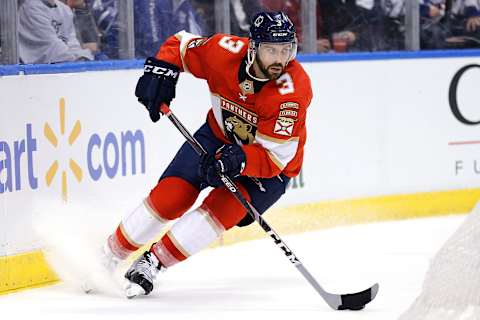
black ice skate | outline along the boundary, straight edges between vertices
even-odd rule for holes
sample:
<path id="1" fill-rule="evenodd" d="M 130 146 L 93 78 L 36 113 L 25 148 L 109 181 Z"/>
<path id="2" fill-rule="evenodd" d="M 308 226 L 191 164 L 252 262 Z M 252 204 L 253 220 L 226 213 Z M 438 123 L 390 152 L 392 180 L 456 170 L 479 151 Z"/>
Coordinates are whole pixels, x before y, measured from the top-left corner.
<path id="1" fill-rule="evenodd" d="M 164 268 L 154 254 L 150 251 L 146 251 L 141 256 L 136 259 L 126 273 L 125 277 L 127 280 L 126 291 L 125 291 L 127 298 L 131 299 L 139 295 L 148 295 L 153 289 L 155 279 L 159 272 Z"/>

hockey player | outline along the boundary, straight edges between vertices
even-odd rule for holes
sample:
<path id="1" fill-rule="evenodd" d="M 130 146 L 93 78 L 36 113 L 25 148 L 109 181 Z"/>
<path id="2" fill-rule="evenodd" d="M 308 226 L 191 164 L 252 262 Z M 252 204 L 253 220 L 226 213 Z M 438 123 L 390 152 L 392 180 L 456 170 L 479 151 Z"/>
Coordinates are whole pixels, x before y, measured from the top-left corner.
<path id="1" fill-rule="evenodd" d="M 155 56 L 146 59 L 143 76 L 138 81 L 135 93 L 139 101 L 148 109 L 151 120 L 155 122 L 161 118 L 159 107 L 163 102 L 169 105 L 175 95 L 175 88 L 180 72 L 187 72 L 207 81 L 211 95 L 212 108 L 208 113 L 206 123 L 193 135 L 207 151 L 209 155 L 201 157 L 185 142 L 161 177 L 158 183 L 137 209 L 125 216 L 104 247 L 106 262 L 112 268 L 158 234 L 168 221 L 177 219 L 168 232 L 132 264 L 125 275 L 129 282 L 126 293 L 128 297 L 151 293 L 156 275 L 160 270 L 167 269 L 205 248 L 227 230 L 235 226 L 245 226 L 253 222 L 244 208 L 223 185 L 218 176 L 218 170 L 235 180 L 243 195 L 260 213 L 264 212 L 282 196 L 290 179 L 298 174 L 301 168 L 306 137 L 306 112 L 312 98 L 310 79 L 300 64 L 295 60 L 297 45 L 294 25 L 283 12 L 260 12 L 253 17 L 248 39 L 219 33 L 206 39 L 183 31 L 167 39 Z M 202 189 L 210 186 L 214 188 L 200 206 L 188 212 Z"/>

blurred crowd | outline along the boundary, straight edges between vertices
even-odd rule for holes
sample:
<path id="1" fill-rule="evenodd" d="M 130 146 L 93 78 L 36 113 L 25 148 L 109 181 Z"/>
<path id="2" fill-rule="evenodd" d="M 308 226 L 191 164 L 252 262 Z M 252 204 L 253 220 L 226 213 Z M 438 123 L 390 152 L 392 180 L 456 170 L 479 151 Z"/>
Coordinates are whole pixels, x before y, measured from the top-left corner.
<path id="1" fill-rule="evenodd" d="M 119 18 L 119 0 L 18 0 L 18 23 L 19 55 L 22 63 L 52 63 L 72 61 L 119 59 L 119 41 L 121 33 L 127 30 Z M 317 52 L 349 52 L 401 50 L 405 49 L 405 12 L 406 0 L 317 0 L 317 42 Z M 144 58 L 152 55 L 167 37 L 182 29 L 195 34 L 207 36 L 215 33 L 215 9 L 213 0 L 134 0 L 133 20 L 134 24 L 135 58 Z M 420 49 L 480 48 L 480 0 L 420 0 Z M 286 12 L 296 25 L 300 51 L 302 46 L 301 0 L 225 0 L 230 2 L 230 33 L 247 37 L 251 18 L 259 10 Z"/>

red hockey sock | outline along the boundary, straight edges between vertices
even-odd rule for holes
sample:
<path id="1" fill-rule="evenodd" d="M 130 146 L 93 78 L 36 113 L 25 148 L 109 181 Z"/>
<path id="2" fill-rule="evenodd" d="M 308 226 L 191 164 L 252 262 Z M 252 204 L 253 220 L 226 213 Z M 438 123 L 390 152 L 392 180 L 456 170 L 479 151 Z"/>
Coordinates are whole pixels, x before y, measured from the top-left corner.
<path id="1" fill-rule="evenodd" d="M 122 223 L 117 228 L 114 234 L 110 235 L 108 239 L 108 245 L 110 249 L 114 255 L 121 259 L 125 259 L 133 252 L 135 251 L 140 247 L 135 245 L 130 241 L 122 230 Z"/>
<path id="2" fill-rule="evenodd" d="M 150 193 L 148 201 L 161 218 L 168 220 L 173 220 L 179 217 L 187 211 L 194 203 L 198 196 L 199 192 L 195 187 L 185 180 L 177 177 L 166 177 L 158 182 L 155 188 Z"/>
<path id="3" fill-rule="evenodd" d="M 172 266 L 205 248 L 221 235 L 225 230 L 234 226 L 243 218 L 246 213 L 245 209 L 234 197 L 231 193 L 223 187 L 214 189 L 207 197 L 201 207 L 189 212 L 176 221 L 168 233 L 163 236 L 161 240 L 153 245 L 151 250 L 157 257 L 164 267 L 168 267 Z M 243 187 L 239 186 L 240 190 L 246 199 L 250 200 L 249 195 Z"/>
<path id="4" fill-rule="evenodd" d="M 224 187 L 213 189 L 203 202 L 201 208 L 207 211 L 212 215 L 224 226 L 226 231 L 236 225 L 244 217 L 247 212 L 243 206 L 235 197 L 231 192 Z M 238 188 L 247 201 L 251 200 L 249 195 L 245 188 L 239 183 L 237 183 Z"/>

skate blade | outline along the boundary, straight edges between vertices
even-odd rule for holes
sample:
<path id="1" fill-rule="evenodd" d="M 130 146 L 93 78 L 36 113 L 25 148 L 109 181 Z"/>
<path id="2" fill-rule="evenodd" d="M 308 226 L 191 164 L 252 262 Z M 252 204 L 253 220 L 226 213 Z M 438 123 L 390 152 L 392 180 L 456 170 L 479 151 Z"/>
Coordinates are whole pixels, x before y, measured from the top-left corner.
<path id="1" fill-rule="evenodd" d="M 129 282 L 131 281 L 126 280 L 125 289 L 125 294 L 128 299 L 131 299 L 141 295 L 145 295 L 145 291 L 142 287 L 135 283 Z"/>

